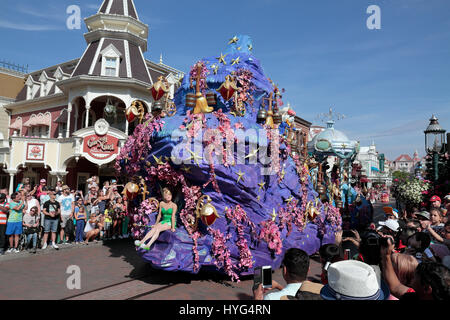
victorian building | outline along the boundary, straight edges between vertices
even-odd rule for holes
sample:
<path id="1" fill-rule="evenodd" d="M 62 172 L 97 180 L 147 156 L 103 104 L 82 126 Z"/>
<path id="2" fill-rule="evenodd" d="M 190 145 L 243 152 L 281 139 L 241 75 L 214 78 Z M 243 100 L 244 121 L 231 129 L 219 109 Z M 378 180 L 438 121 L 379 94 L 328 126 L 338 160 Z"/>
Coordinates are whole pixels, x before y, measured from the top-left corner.
<path id="1" fill-rule="evenodd" d="M 417 165 L 421 163 L 423 159 L 420 158 L 418 153 L 417 150 L 416 150 L 412 158 L 409 155 L 405 154 L 400 155 L 399 157 L 395 159 L 393 163 L 394 171 L 401 171 L 409 173 L 414 173 Z"/>
<path id="2" fill-rule="evenodd" d="M 392 179 L 390 170 L 385 158 L 384 154 L 380 154 L 377 152 L 375 143 L 372 143 L 372 145 L 368 147 L 361 147 L 356 159 L 355 163 L 360 165 L 361 175 L 360 182 L 365 186 L 369 188 L 377 184 L 389 186 L 392 184 Z"/>
<path id="3" fill-rule="evenodd" d="M 29 177 L 33 183 L 38 183 L 39 179 L 45 178 L 50 185 L 61 179 L 72 188 L 85 190 L 87 178 L 92 175 L 99 175 L 103 180 L 114 176 L 114 161 L 127 138 L 134 130 L 134 125 L 127 122 L 125 116 L 125 109 L 137 101 L 143 104 L 147 112 L 151 112 L 153 101 L 149 89 L 160 77 L 164 77 L 170 85 L 171 95 L 173 95 L 180 80 L 185 74 L 160 62 L 156 63 L 145 59 L 144 54 L 147 50 L 148 26 L 140 21 L 137 11 L 132 0 L 104 0 L 97 14 L 85 19 L 88 32 L 84 35 L 87 45 L 82 57 L 27 74 L 14 101 L 6 106 L 9 118 L 10 149 L 4 153 L 4 172 L 10 176 L 9 187 L 10 191 L 24 177 Z"/>

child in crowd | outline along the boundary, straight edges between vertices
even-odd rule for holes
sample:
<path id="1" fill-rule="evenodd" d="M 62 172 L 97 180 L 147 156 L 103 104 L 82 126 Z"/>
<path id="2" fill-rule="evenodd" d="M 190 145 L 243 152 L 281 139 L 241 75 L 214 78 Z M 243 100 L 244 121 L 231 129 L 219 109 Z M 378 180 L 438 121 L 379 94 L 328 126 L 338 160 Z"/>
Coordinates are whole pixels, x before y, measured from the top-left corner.
<path id="1" fill-rule="evenodd" d="M 83 237 L 87 218 L 85 209 L 84 205 L 77 203 L 77 204 L 74 210 L 75 211 L 76 227 L 76 233 L 75 244 L 79 244 L 83 243 Z"/>
<path id="2" fill-rule="evenodd" d="M 116 220 L 113 203 L 109 203 L 107 207 L 104 212 L 104 236 L 105 240 L 110 240 L 112 237 L 112 229 L 113 219 L 114 221 Z"/>

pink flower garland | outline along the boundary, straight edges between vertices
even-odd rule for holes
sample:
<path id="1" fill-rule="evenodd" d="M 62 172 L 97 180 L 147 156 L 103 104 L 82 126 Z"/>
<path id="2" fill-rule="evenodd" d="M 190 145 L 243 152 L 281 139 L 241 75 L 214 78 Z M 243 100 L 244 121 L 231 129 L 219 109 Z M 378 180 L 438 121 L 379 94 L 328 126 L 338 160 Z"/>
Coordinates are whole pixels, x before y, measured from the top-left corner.
<path id="1" fill-rule="evenodd" d="M 231 254 L 229 250 L 226 245 L 226 242 L 231 239 L 232 235 L 230 233 L 226 236 L 219 230 L 211 229 L 213 228 L 208 228 L 209 233 L 213 236 L 212 251 L 214 255 L 214 263 L 218 269 L 223 268 L 227 275 L 231 277 L 232 281 L 240 282 L 239 277 L 233 269 L 233 265 L 231 259 Z"/>
<path id="2" fill-rule="evenodd" d="M 240 256 L 239 268 L 253 268 L 253 256 L 249 248 L 248 243 L 245 237 L 245 227 L 249 225 L 251 232 L 255 239 L 257 239 L 256 227 L 253 222 L 251 222 L 246 213 L 238 204 L 234 210 L 228 208 L 225 212 L 227 218 L 232 222 L 235 227 L 237 231 L 238 236 L 238 240 L 236 244 L 239 250 Z"/>
<path id="3" fill-rule="evenodd" d="M 208 88 L 206 80 L 206 77 L 209 73 L 209 71 L 203 61 L 200 61 L 195 64 L 195 65 L 191 67 L 190 72 L 190 79 L 196 79 L 198 74 L 197 70 L 197 66 L 199 63 L 202 67 L 201 74 L 200 73 L 201 79 L 199 85 L 200 85 L 200 89 L 202 93 L 205 93 L 206 89 Z"/>
<path id="4" fill-rule="evenodd" d="M 268 245 L 269 249 L 276 254 L 279 255 L 282 253 L 282 242 L 280 234 L 280 230 L 276 224 L 272 219 L 269 219 L 269 220 L 261 222 L 261 227 L 262 225 L 261 232 L 259 238 L 264 240 Z"/>

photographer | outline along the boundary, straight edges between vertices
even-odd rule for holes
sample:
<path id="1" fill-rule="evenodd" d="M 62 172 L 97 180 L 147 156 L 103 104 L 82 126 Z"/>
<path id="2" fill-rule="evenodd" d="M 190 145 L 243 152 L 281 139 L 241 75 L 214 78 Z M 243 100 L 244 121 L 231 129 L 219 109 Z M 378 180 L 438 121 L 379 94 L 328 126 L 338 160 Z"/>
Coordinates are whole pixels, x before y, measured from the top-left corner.
<path id="1" fill-rule="evenodd" d="M 286 296 L 296 296 L 297 291 L 299 290 L 305 280 L 306 280 L 310 262 L 307 253 L 300 249 L 292 248 L 287 251 L 284 257 L 282 265 L 283 272 L 283 277 L 287 284 L 286 288 L 282 286 L 272 279 L 272 289 L 277 289 L 280 291 L 269 293 L 264 296 L 267 291 L 271 290 L 263 289 L 262 283 L 255 283 L 253 290 L 255 300 L 280 300 L 281 297 Z"/>

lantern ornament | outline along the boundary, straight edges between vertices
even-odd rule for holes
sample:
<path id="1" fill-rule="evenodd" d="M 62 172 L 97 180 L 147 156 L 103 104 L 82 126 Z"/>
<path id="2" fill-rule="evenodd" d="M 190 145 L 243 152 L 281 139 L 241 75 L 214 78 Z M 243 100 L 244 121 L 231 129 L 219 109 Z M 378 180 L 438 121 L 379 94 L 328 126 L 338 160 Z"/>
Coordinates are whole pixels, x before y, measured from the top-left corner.
<path id="1" fill-rule="evenodd" d="M 221 94 L 225 101 L 229 101 L 237 91 L 238 90 L 235 78 L 231 75 L 227 75 L 226 78 L 225 82 L 216 90 Z"/>
<path id="2" fill-rule="evenodd" d="M 139 122 L 142 123 L 145 113 L 144 104 L 140 101 L 134 101 L 131 105 L 131 106 L 126 109 L 126 118 L 129 123 L 133 123 L 135 120 L 139 118 Z"/>
<path id="3" fill-rule="evenodd" d="M 127 200 L 133 201 L 138 195 L 140 191 L 140 189 L 139 185 L 134 182 L 130 182 L 126 184 L 122 194 L 126 196 Z"/>
<path id="4" fill-rule="evenodd" d="M 196 210 L 197 219 L 201 219 L 202 222 L 208 227 L 214 224 L 217 218 L 220 218 L 219 213 L 218 215 L 216 208 L 210 203 L 212 202 L 211 198 L 207 195 L 203 195 L 198 201 L 197 205 Z M 207 200 L 205 204 L 204 202 L 205 198 Z"/>
<path id="5" fill-rule="evenodd" d="M 169 86 L 167 80 L 162 76 L 161 75 L 158 79 L 158 80 L 150 89 L 151 92 L 154 100 L 157 101 L 164 97 L 169 91 Z"/>

